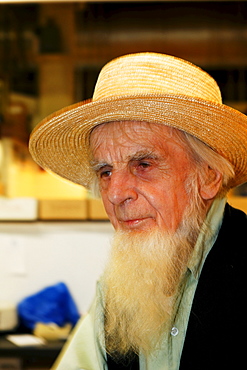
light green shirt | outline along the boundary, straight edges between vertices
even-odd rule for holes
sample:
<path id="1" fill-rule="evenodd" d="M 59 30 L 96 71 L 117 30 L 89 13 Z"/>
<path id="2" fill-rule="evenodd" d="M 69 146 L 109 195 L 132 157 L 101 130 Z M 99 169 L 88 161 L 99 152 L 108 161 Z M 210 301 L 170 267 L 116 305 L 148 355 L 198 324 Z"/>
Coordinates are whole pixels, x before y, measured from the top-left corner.
<path id="1" fill-rule="evenodd" d="M 205 222 L 209 225 L 210 232 L 206 233 L 200 233 L 195 246 L 192 257 L 188 265 L 188 269 L 180 295 L 177 300 L 176 312 L 171 333 L 164 333 L 164 337 L 162 341 L 161 348 L 153 353 L 147 358 L 140 354 L 140 370 L 178 370 L 192 304 L 198 282 L 205 260 L 213 245 L 217 237 L 222 222 L 226 199 L 222 200 L 215 200 L 209 211 Z M 104 332 L 103 324 L 104 320 L 104 309 L 103 304 L 104 300 L 100 285 L 100 282 L 97 287 L 96 297 L 87 316 L 80 320 L 70 338 L 67 342 L 52 370 L 98 370 L 107 369 L 105 350 L 101 343 L 104 343 L 102 336 Z"/>

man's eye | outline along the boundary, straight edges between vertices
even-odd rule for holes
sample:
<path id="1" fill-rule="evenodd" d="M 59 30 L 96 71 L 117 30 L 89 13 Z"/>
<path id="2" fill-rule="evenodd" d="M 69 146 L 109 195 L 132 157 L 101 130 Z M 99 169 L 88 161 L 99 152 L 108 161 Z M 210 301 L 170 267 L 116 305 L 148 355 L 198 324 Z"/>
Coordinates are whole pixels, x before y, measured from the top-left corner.
<path id="1" fill-rule="evenodd" d="M 140 165 L 144 168 L 146 168 L 150 166 L 150 163 L 145 162 L 141 162 Z"/>
<path id="2" fill-rule="evenodd" d="M 140 162 L 139 164 L 139 168 L 140 167 L 143 169 L 145 169 L 151 166 L 149 162 Z"/>
<path id="3" fill-rule="evenodd" d="M 103 170 L 105 171 L 100 171 L 99 176 L 101 178 L 106 178 L 110 176 L 111 176 L 111 171 L 109 170 Z"/>

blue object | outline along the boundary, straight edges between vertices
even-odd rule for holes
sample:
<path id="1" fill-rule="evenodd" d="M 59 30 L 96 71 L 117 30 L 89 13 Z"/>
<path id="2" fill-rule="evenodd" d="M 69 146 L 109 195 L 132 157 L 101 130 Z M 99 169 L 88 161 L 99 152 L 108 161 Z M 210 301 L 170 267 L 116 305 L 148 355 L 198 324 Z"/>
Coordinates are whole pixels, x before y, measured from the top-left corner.
<path id="1" fill-rule="evenodd" d="M 66 285 L 62 282 L 59 283 L 54 285 L 46 288 L 37 293 L 26 298 L 19 303 L 17 307 L 18 313 L 20 320 L 24 326 L 32 330 L 33 330 L 37 322 L 47 323 L 54 323 L 61 327 L 70 322 L 74 327 L 80 316 L 78 310 L 74 301 Z"/>

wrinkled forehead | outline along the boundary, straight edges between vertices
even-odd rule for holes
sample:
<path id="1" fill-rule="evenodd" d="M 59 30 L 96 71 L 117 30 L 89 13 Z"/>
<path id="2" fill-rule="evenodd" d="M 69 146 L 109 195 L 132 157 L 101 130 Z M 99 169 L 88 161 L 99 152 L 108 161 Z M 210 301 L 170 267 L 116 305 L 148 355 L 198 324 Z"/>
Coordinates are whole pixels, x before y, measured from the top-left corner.
<path id="1" fill-rule="evenodd" d="M 155 134 L 156 141 L 156 145 L 158 139 L 162 143 L 169 139 L 173 137 L 175 129 L 171 127 L 165 125 L 152 123 L 144 121 L 145 122 L 135 121 L 119 121 L 115 122 L 108 122 L 95 127 L 92 131 L 90 135 L 90 147 L 93 152 L 98 146 L 104 142 L 111 140 L 116 144 L 121 141 L 121 145 L 122 144 L 128 145 L 141 143 L 145 145 L 145 143 L 149 146 L 152 142 Z"/>

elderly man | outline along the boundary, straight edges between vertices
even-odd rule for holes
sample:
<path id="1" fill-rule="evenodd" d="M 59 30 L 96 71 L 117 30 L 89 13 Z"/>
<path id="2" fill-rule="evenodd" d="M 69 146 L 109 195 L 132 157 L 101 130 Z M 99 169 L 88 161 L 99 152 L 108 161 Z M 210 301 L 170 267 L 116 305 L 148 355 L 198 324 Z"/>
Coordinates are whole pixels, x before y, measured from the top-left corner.
<path id="1" fill-rule="evenodd" d="M 189 62 L 171 56 L 153 53 L 140 53 L 120 57 L 107 64 L 100 73 L 92 100 L 69 107 L 45 119 L 33 132 L 30 141 L 30 150 L 35 160 L 43 167 L 65 178 L 82 185 L 101 195 L 107 214 L 115 229 L 111 255 L 103 275 L 98 284 L 96 297 L 88 315 L 79 323 L 54 367 L 59 370 L 141 369 L 146 370 L 240 369 L 245 367 L 246 328 L 245 305 L 246 279 L 246 215 L 225 203 L 228 190 L 247 181 L 247 119 L 245 115 L 222 104 L 220 92 L 216 82 L 206 73 Z"/>

